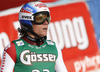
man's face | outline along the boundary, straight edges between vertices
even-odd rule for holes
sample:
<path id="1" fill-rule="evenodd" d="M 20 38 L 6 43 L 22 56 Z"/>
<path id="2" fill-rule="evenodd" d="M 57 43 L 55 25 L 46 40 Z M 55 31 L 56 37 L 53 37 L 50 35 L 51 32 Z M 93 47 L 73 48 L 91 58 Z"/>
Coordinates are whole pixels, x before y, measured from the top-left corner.
<path id="1" fill-rule="evenodd" d="M 48 23 L 46 20 L 43 24 L 39 25 L 33 24 L 33 31 L 41 37 L 43 37 L 47 35 Z"/>

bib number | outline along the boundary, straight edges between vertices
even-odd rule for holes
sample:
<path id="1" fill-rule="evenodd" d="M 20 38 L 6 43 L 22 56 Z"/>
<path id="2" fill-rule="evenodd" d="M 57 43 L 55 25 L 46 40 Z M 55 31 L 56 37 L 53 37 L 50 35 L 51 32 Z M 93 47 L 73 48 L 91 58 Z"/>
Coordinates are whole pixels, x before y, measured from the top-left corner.
<path id="1" fill-rule="evenodd" d="M 51 72 L 47 69 L 43 69 L 43 72 Z M 35 69 L 36 70 L 32 70 L 32 72 L 41 72 L 39 70 Z"/>

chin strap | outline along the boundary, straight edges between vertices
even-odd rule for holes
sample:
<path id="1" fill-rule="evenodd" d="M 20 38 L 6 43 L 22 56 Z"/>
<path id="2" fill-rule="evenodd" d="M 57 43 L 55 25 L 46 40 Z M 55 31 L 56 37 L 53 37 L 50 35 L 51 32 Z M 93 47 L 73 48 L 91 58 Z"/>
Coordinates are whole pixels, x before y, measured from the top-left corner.
<path id="1" fill-rule="evenodd" d="M 33 38 L 28 35 L 26 36 L 28 40 L 29 39 L 31 41 L 36 42 L 38 46 L 40 46 L 40 42 L 41 42 L 47 39 L 47 36 L 41 37 L 34 32 L 32 31 L 33 32 L 29 32 L 31 33 L 37 37 L 38 38 Z"/>
<path id="2" fill-rule="evenodd" d="M 31 33 L 37 37 L 39 39 L 41 39 L 41 37 L 37 34 L 35 32 L 31 31 L 30 33 Z"/>

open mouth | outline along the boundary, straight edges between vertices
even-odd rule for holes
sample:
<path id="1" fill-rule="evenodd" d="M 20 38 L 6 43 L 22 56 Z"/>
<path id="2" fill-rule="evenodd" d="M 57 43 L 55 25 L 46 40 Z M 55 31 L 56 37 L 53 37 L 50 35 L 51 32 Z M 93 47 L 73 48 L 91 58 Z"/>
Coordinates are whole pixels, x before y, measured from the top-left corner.
<path id="1" fill-rule="evenodd" d="M 47 30 L 47 28 L 43 28 L 43 30 Z"/>

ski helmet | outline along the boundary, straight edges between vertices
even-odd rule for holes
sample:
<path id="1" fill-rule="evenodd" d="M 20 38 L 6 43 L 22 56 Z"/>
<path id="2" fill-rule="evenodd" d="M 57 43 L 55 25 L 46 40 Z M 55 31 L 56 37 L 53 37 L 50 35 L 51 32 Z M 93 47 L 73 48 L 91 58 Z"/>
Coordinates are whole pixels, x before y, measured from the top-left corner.
<path id="1" fill-rule="evenodd" d="M 44 3 L 40 2 L 36 2 L 38 1 L 34 2 L 29 2 L 24 5 L 21 9 L 19 13 L 19 21 L 22 29 L 27 32 L 30 32 L 35 35 L 39 37 L 37 34 L 33 32 L 33 28 L 32 23 L 33 21 L 34 23 L 39 25 L 44 23 L 46 19 L 47 20 L 49 24 L 50 20 L 50 12 L 48 8 Z M 42 18 L 42 19 L 41 20 L 41 18 Z"/>

